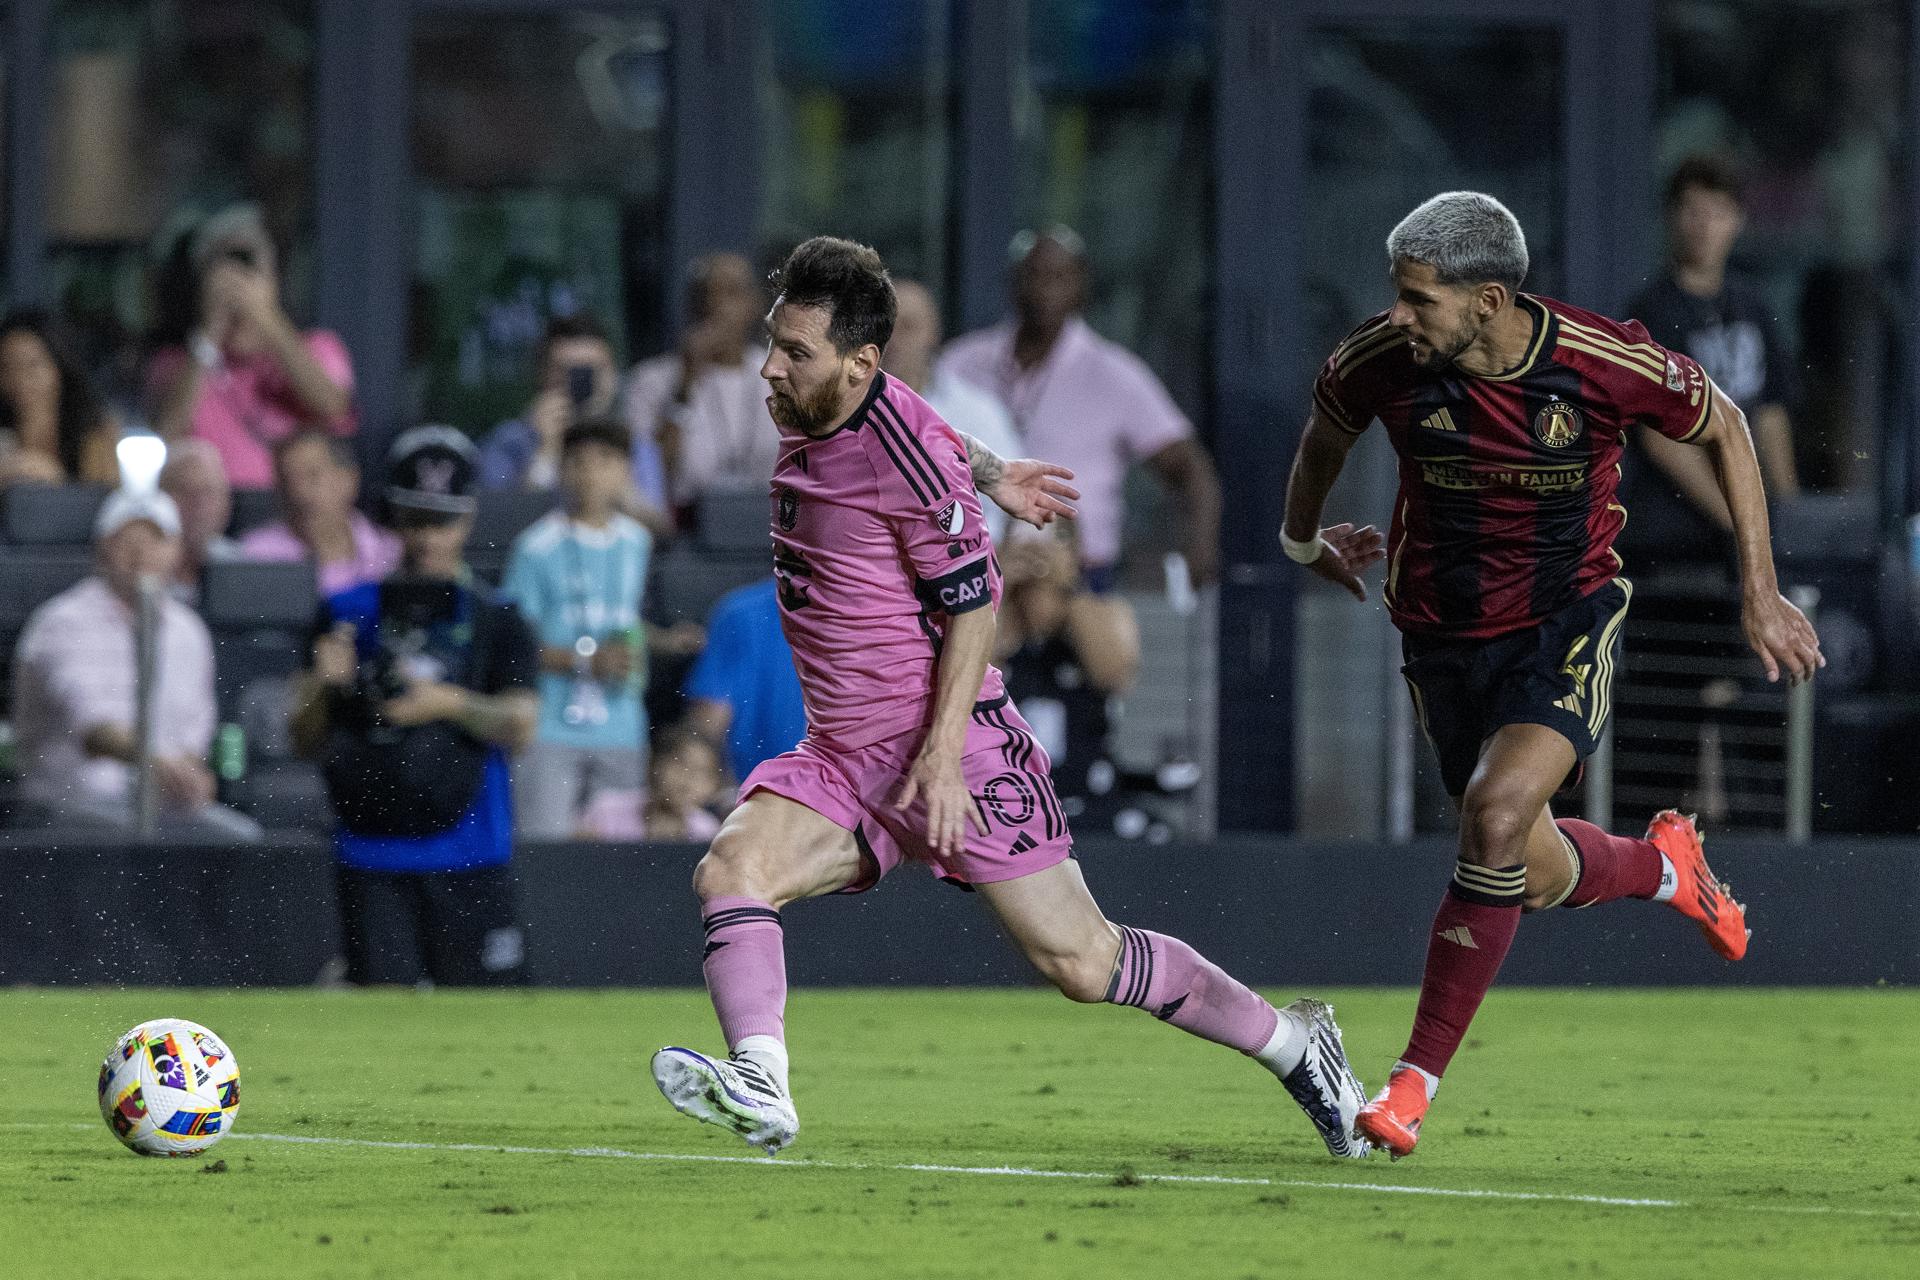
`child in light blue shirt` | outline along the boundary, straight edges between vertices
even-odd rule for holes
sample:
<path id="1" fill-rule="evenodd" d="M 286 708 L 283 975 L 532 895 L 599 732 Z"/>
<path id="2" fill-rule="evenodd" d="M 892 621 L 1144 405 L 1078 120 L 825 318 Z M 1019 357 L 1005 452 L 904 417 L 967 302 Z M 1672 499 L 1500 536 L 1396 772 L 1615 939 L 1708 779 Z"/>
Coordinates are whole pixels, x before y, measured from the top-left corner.
<path id="1" fill-rule="evenodd" d="M 608 790 L 631 792 L 637 805 L 644 782 L 647 727 L 642 695 L 646 661 L 641 610 L 653 540 L 646 529 L 618 509 L 630 482 L 631 440 L 626 427 L 613 419 L 587 419 L 566 429 L 558 471 L 563 507 L 533 524 L 516 540 L 503 586 L 541 641 L 541 714 L 535 743 L 515 761 L 514 791 L 519 835 L 528 839 L 567 839 L 577 834 L 581 814 L 595 795 Z"/>

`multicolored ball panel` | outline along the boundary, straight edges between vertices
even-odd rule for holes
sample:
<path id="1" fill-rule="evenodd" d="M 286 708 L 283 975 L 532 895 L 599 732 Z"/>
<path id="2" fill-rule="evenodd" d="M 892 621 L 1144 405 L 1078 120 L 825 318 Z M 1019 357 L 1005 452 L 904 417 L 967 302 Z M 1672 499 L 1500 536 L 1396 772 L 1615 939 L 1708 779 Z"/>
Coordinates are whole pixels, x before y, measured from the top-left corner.
<path id="1" fill-rule="evenodd" d="M 119 1039 L 103 1063 L 97 1085 L 98 1104 L 110 1129 L 126 1146 L 142 1155 L 189 1156 L 205 1150 L 231 1130 L 239 1106 L 238 1063 L 225 1043 L 208 1029 L 184 1020 L 166 1019 L 141 1023 Z"/>

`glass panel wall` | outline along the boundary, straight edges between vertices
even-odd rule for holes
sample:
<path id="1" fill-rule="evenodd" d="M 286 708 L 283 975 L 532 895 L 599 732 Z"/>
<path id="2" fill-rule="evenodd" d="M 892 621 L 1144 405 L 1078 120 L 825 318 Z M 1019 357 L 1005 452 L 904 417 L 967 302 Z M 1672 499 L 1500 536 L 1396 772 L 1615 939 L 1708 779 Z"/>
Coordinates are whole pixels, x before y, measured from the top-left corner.
<path id="1" fill-rule="evenodd" d="M 1213 6 L 1205 0 L 1026 0 L 1023 73 L 1017 82 L 1014 120 L 1018 153 L 1016 213 L 1023 227 L 1065 223 L 1084 237 L 1092 271 L 1089 324 L 1146 359 L 1203 433 L 1210 380 L 1210 318 L 1207 313 L 1213 242 Z"/>
<path id="2" fill-rule="evenodd" d="M 51 22 L 50 170 L 46 179 L 51 297 L 83 342 L 85 358 L 125 412 L 137 410 L 139 364 L 147 339 L 176 340 L 192 322 L 193 290 L 156 270 L 184 230 L 225 203 L 248 198 L 260 203 L 282 255 L 285 296 L 296 317 L 304 314 L 312 261 L 311 123 L 315 21 L 313 0 L 57 0 Z"/>
<path id="3" fill-rule="evenodd" d="M 1744 182 L 1745 229 L 1734 247 L 1732 269 L 1758 288 L 1800 377 L 1789 408 L 1802 480 L 1814 489 L 1872 491 L 1884 465 L 1881 439 L 1893 421 L 1900 364 L 1898 327 L 1910 304 L 1900 286 L 1912 248 L 1900 233 L 1910 192 L 1910 143 L 1906 136 L 1912 7 L 1894 0 L 1666 0 L 1658 7 L 1657 191 L 1685 157 L 1707 154 L 1729 161 Z"/>
<path id="4" fill-rule="evenodd" d="M 1307 294 L 1303 300 L 1311 351 L 1325 352 L 1360 321 L 1391 304 L 1384 239 L 1401 217 L 1432 194 L 1458 188 L 1483 190 L 1504 201 L 1521 221 L 1532 263 L 1526 289 L 1557 297 L 1563 278 L 1561 246 L 1567 166 L 1563 143 L 1564 69 L 1560 35 L 1547 29 L 1423 23 L 1339 26 L 1314 31 L 1307 56 L 1310 75 L 1308 193 L 1295 212 L 1303 219 Z M 1498 83 L 1499 94 L 1464 93 L 1460 87 Z"/>
<path id="5" fill-rule="evenodd" d="M 534 349 L 550 315 L 589 311 L 606 327 L 620 356 L 647 355 L 663 346 L 670 28 L 664 12 L 562 11 L 421 15 L 414 26 L 412 145 L 416 230 L 410 335 L 411 384 L 403 404 L 410 419 L 445 421 L 479 434 L 522 411 L 532 386 Z"/>
<path id="6" fill-rule="evenodd" d="M 764 8 L 756 71 L 762 138 L 762 197 L 755 250 L 766 266 L 774 265 L 797 243 L 816 234 L 837 234 L 875 246 L 896 275 L 921 278 L 943 297 L 949 282 L 949 122 L 953 109 L 949 64 L 951 4 L 946 0 L 909 0 L 879 6 L 859 0 L 818 0 L 805 6 L 768 0 Z"/>

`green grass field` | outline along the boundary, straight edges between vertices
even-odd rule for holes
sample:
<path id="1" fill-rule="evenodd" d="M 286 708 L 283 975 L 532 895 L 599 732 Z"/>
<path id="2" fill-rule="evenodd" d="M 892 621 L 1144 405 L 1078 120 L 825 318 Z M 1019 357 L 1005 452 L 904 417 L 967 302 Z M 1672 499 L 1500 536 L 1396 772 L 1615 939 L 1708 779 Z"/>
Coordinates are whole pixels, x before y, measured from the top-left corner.
<path id="1" fill-rule="evenodd" d="M 1494 993 L 1410 1161 L 1331 1162 L 1279 1085 L 1254 1065 L 1125 1009 L 1076 1007 L 1042 992 L 799 992 L 789 1009 L 802 1137 L 775 1165 L 749 1162 L 739 1140 L 673 1114 L 650 1084 L 648 1055 L 666 1041 L 714 1046 L 703 992 L 470 994 L 19 991 L 0 994 L 8 1067 L 0 1109 L 0 1274 L 38 1278 L 150 1273 L 250 1277 L 390 1276 L 1205 1277 L 1905 1277 L 1920 1274 L 1920 993 L 1905 991 L 1505 991 Z M 97 1119 L 96 1065 L 121 1030 L 158 1015 L 201 1020 L 229 1040 L 243 1069 L 237 1131 L 204 1157 L 166 1162 L 127 1154 Z M 1357 1067 L 1371 1086 L 1400 1046 L 1413 996 L 1397 990 L 1333 992 Z"/>

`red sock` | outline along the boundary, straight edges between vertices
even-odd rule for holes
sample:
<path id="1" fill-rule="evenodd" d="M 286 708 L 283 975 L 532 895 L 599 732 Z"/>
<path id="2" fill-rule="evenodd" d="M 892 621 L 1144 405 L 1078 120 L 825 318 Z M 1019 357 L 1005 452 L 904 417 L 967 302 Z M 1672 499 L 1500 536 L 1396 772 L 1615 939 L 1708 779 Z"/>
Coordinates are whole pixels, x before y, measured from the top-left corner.
<path id="1" fill-rule="evenodd" d="M 1437 1078 L 1443 1075 L 1513 942 L 1520 920 L 1525 881 L 1525 867 L 1487 868 L 1461 862 L 1435 917 L 1412 1034 L 1402 1059 Z"/>
<path id="2" fill-rule="evenodd" d="M 1662 886 L 1663 860 L 1660 850 L 1647 839 L 1613 836 L 1593 824 L 1577 819 L 1561 819 L 1555 824 L 1576 849 L 1579 863 L 1575 885 L 1561 905 L 1571 908 L 1588 906 L 1628 897 L 1652 899 Z"/>

